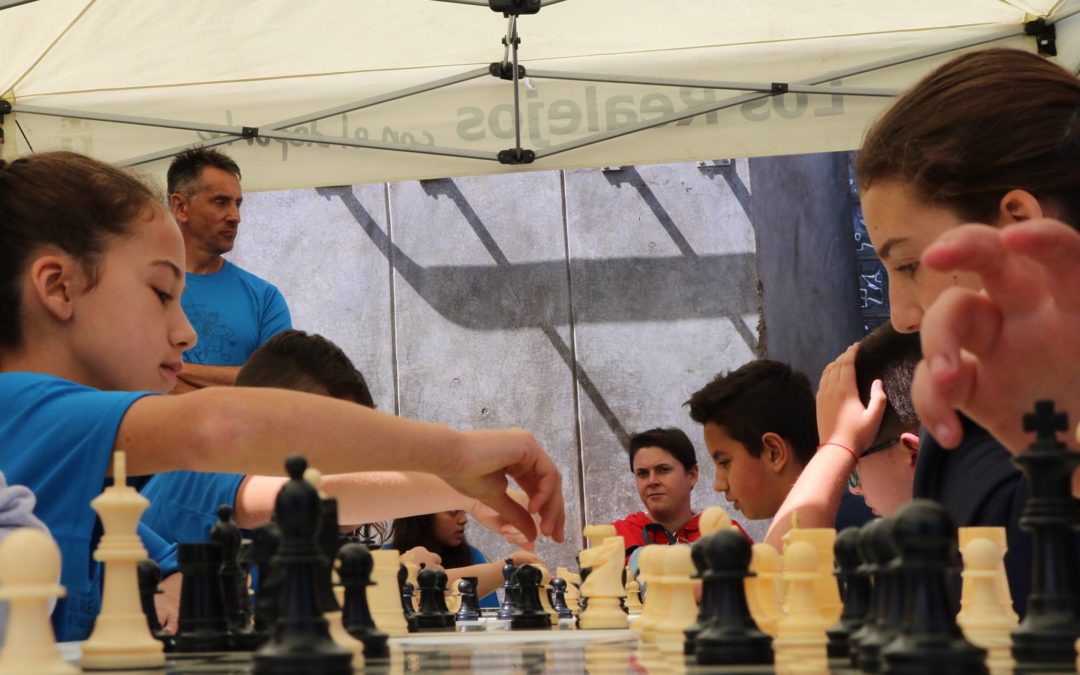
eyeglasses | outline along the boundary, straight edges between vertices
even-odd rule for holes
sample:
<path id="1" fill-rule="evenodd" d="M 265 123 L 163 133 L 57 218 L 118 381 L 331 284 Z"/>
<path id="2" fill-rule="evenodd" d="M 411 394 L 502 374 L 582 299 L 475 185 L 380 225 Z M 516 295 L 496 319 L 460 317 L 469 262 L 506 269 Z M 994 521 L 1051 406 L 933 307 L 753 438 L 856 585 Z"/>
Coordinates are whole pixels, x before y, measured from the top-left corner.
<path id="1" fill-rule="evenodd" d="M 864 458 L 887 449 L 894 445 L 900 441 L 900 436 L 895 436 L 872 446 L 862 453 L 859 458 Z M 848 479 L 848 485 L 850 489 L 858 488 L 860 480 L 856 468 L 853 467 Z"/>

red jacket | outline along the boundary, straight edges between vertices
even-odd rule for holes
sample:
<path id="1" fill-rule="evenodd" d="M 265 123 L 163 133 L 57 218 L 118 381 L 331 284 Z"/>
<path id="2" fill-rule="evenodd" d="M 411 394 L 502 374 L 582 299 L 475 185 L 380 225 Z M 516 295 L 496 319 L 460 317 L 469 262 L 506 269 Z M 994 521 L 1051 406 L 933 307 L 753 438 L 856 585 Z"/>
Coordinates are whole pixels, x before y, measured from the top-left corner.
<path id="1" fill-rule="evenodd" d="M 699 523 L 700 513 L 695 515 L 692 519 L 676 532 L 672 533 L 666 532 L 663 527 L 655 523 L 646 512 L 637 512 L 613 523 L 617 535 L 623 536 L 627 559 L 635 549 L 648 544 L 658 544 L 691 543 L 700 538 Z M 753 541 L 738 523 L 732 522 L 748 540 Z"/>

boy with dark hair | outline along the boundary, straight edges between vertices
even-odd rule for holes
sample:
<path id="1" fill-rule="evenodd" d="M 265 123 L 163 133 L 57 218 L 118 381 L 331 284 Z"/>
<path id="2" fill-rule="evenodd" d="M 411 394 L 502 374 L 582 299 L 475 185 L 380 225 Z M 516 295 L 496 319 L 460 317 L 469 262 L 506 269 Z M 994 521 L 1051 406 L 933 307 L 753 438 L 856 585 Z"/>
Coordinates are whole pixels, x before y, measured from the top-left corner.
<path id="1" fill-rule="evenodd" d="M 875 515 L 890 515 L 911 499 L 916 460 L 919 452 L 919 422 L 911 400 L 911 384 L 915 369 L 921 357 L 918 334 L 901 334 L 886 323 L 851 347 L 824 370 L 817 396 L 817 416 L 820 435 L 826 441 L 808 464 L 779 510 L 766 536 L 766 542 L 780 549 L 783 536 L 790 528 L 790 513 L 798 511 L 802 527 L 833 527 L 846 488 L 864 498 Z"/>
<path id="2" fill-rule="evenodd" d="M 760 359 L 749 363 L 729 373 L 719 375 L 691 396 L 688 403 L 692 420 L 703 425 L 705 443 L 716 465 L 715 488 L 749 519 L 766 519 L 774 516 L 806 464 L 814 455 L 817 444 L 814 400 L 808 377 L 785 364 L 774 360 Z"/>

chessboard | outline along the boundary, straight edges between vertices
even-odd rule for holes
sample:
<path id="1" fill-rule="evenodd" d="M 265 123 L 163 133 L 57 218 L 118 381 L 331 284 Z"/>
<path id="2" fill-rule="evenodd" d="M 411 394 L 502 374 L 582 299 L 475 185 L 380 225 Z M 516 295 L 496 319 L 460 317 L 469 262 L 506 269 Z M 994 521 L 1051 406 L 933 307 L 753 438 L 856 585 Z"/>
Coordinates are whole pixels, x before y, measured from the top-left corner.
<path id="1" fill-rule="evenodd" d="M 504 673 L 549 673 L 558 675 L 575 673 L 685 673 L 689 675 L 737 673 L 775 673 L 774 666 L 738 667 L 699 666 L 690 658 L 681 658 L 663 654 L 654 645 L 645 645 L 629 630 L 577 630 L 564 625 L 561 629 L 528 631 L 486 630 L 465 632 L 420 634 L 391 639 L 390 659 L 371 660 L 355 672 L 373 674 L 436 672 L 454 674 L 477 673 L 500 675 Z M 169 654 L 164 670 L 86 671 L 104 675 L 248 675 L 253 672 L 252 654 L 244 652 L 221 652 L 217 653 Z M 62 643 L 60 647 L 65 660 L 78 664 L 81 643 Z M 836 675 L 861 672 L 842 662 L 832 661 L 828 672 Z"/>

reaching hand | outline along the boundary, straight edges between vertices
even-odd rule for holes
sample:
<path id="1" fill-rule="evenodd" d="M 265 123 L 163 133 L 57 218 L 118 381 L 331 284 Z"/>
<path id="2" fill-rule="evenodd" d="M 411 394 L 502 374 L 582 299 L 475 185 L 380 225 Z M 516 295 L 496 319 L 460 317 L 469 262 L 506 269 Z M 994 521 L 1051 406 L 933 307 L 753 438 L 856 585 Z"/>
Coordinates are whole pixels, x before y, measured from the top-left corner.
<path id="1" fill-rule="evenodd" d="M 461 493 L 476 499 L 490 507 L 529 540 L 535 539 L 537 532 L 531 513 L 540 515 L 540 532 L 558 541 L 563 541 L 565 516 L 560 474 L 550 457 L 542 450 L 531 434 L 521 430 L 486 430 L 462 432 L 458 466 L 452 469 L 442 478 Z M 528 496 L 528 505 L 524 507 L 507 494 L 509 475 Z"/>
<path id="2" fill-rule="evenodd" d="M 1024 452 L 1032 437 L 1022 429 L 1022 417 L 1039 399 L 1050 399 L 1069 415 L 1074 426 L 1080 417 L 1080 262 L 1080 233 L 1061 222 L 1037 219 L 999 229 L 981 225 L 968 225 L 950 230 L 923 252 L 922 263 L 940 271 L 971 271 L 979 275 L 984 291 L 980 293 L 954 288 L 941 295 L 926 312 L 921 325 L 923 360 L 918 367 L 913 386 L 913 401 L 924 425 L 944 447 L 955 447 L 962 438 L 957 409 L 981 425 L 1014 453 Z M 1070 433 L 1067 443 L 1077 443 Z"/>
<path id="3" fill-rule="evenodd" d="M 864 407 L 858 392 L 855 369 L 855 360 L 858 344 L 851 346 L 842 354 L 825 368 L 821 377 L 816 402 L 816 410 L 820 443 L 835 442 L 852 449 L 857 455 L 861 455 L 872 443 L 880 427 L 886 407 L 886 398 L 881 380 L 875 380 L 872 385 L 869 404 Z"/>
<path id="4" fill-rule="evenodd" d="M 427 568 L 436 569 L 441 569 L 441 556 L 433 552 L 422 546 L 418 546 L 410 549 L 401 554 L 400 559 L 403 562 L 409 562 L 417 565 L 424 564 Z"/>
<path id="5" fill-rule="evenodd" d="M 530 540 L 517 528 L 512 525 L 491 507 L 478 502 L 469 512 L 475 520 L 489 530 L 498 534 L 510 544 L 529 551 L 535 551 L 535 540 Z M 516 489 L 507 490 L 509 496 L 520 505 L 527 507 L 529 498 L 523 491 Z M 538 514 L 531 514 L 535 527 L 539 530 L 540 522 Z"/>

